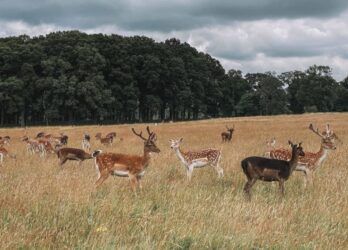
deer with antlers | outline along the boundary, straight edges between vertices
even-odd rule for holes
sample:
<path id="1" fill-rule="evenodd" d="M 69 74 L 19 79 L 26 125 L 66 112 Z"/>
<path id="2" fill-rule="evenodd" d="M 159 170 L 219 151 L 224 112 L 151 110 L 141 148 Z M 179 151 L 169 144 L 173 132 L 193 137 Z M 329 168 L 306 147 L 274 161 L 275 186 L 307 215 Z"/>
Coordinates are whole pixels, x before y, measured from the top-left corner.
<path id="1" fill-rule="evenodd" d="M 159 153 L 160 149 L 156 145 L 157 137 L 155 133 L 150 131 L 149 127 L 147 126 L 148 137 L 146 139 L 142 134 L 142 132 L 138 133 L 132 128 L 133 133 L 144 141 L 144 150 L 142 156 L 114 153 L 104 153 L 103 154 L 101 150 L 97 150 L 92 153 L 92 155 L 95 159 L 95 164 L 98 176 L 98 180 L 96 182 L 96 186 L 99 186 L 111 175 L 122 177 L 128 177 L 131 183 L 133 191 L 136 191 L 139 187 L 141 190 L 141 185 L 140 181 L 145 172 L 145 170 L 148 166 L 150 162 L 150 152 Z"/>
<path id="2" fill-rule="evenodd" d="M 310 130 L 321 138 L 321 143 L 319 151 L 315 153 L 311 152 L 305 152 L 305 156 L 300 156 L 297 166 L 295 170 L 298 171 L 304 172 L 305 176 L 305 187 L 307 183 L 312 184 L 313 182 L 313 172 L 320 167 L 323 162 L 327 157 L 330 150 L 335 150 L 336 146 L 335 139 L 339 140 L 336 134 L 330 129 L 329 125 L 326 126 L 326 130 L 320 133 L 318 129 L 315 130 L 312 124 L 310 124 L 309 127 Z M 285 149 L 279 148 L 281 149 L 274 149 L 269 152 L 271 159 L 289 160 L 291 157 L 291 151 Z"/>
<path id="3" fill-rule="evenodd" d="M 222 142 L 227 142 L 231 141 L 234 130 L 234 126 L 233 124 L 233 128 L 228 128 L 230 127 L 226 126 L 227 130 L 227 132 L 222 132 L 221 134 Z"/>
<path id="4" fill-rule="evenodd" d="M 184 140 L 182 138 L 178 140 L 170 140 L 171 147 L 175 152 L 177 156 L 185 167 L 186 169 L 188 181 L 192 179 L 192 173 L 194 168 L 199 168 L 207 166 L 212 166 L 216 170 L 219 177 L 223 177 L 223 170 L 220 166 L 221 154 L 221 150 L 214 149 L 208 148 L 210 149 L 205 149 L 198 151 L 191 151 L 183 152 L 180 148 L 180 143 Z"/>

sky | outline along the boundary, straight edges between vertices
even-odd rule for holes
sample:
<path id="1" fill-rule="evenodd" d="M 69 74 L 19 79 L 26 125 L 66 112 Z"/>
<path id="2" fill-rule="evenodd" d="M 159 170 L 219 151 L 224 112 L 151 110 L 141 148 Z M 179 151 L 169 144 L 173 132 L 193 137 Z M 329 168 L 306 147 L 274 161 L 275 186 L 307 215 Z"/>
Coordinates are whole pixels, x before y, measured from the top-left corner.
<path id="1" fill-rule="evenodd" d="M 331 66 L 334 79 L 340 81 L 348 76 L 348 0 L 199 0 L 58 0 L 0 0 L 0 37 L 14 36 L 24 34 L 32 36 L 41 35 L 60 30 L 78 30 L 89 33 L 102 33 L 109 34 L 114 33 L 127 36 L 144 35 L 159 41 L 174 37 L 188 43 L 201 51 L 208 53 L 219 60 L 227 72 L 230 69 L 238 69 L 245 73 L 250 73 L 271 71 L 278 73 L 295 70 L 305 70 L 313 64 Z"/>

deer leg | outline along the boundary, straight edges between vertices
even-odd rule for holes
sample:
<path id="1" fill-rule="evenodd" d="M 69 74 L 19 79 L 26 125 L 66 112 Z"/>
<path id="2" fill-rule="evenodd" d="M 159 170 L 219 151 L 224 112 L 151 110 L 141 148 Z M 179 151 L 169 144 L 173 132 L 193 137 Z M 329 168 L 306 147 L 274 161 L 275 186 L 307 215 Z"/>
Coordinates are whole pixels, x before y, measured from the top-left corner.
<path id="1" fill-rule="evenodd" d="M 141 176 L 137 175 L 137 178 L 136 176 L 138 183 L 139 189 L 142 190 L 141 178 L 143 178 Z"/>
<path id="2" fill-rule="evenodd" d="M 188 166 L 187 169 L 187 177 L 188 181 L 191 181 L 193 169 L 194 169 L 194 165 L 192 164 Z"/>
<path id="3" fill-rule="evenodd" d="M 312 171 L 308 169 L 306 169 L 305 172 L 305 186 L 304 184 L 305 188 L 306 188 L 309 183 L 310 187 L 313 183 L 312 175 Z"/>
<path id="4" fill-rule="evenodd" d="M 2 166 L 3 162 L 3 155 L 4 154 L 0 153 L 0 163 Z"/>
<path id="5" fill-rule="evenodd" d="M 98 179 L 95 184 L 96 184 L 96 188 L 98 188 L 108 177 L 109 175 L 110 174 L 105 171 L 103 171 Z"/>
<path id="6" fill-rule="evenodd" d="M 253 185 L 256 183 L 257 179 L 255 178 L 248 180 L 244 187 L 244 191 L 250 201 L 251 197 L 250 191 Z"/>
<path id="7" fill-rule="evenodd" d="M 282 197 L 284 197 L 285 192 L 284 185 L 284 181 L 285 183 L 284 179 L 279 179 L 278 183 L 279 181 L 279 189 Z"/>
<path id="8" fill-rule="evenodd" d="M 67 158 L 64 158 L 60 159 L 59 165 L 61 166 L 69 159 Z"/>
<path id="9" fill-rule="evenodd" d="M 131 183 L 131 185 L 133 192 L 137 193 L 136 192 L 136 190 L 138 185 L 138 181 L 135 175 L 129 173 L 128 176 L 129 174 L 129 179 Z"/>

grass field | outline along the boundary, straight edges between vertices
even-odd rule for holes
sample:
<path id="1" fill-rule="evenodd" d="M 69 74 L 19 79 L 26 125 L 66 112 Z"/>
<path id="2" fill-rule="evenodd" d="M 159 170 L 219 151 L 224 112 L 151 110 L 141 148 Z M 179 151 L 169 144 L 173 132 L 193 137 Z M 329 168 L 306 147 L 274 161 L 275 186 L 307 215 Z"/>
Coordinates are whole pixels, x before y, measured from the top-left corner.
<path id="1" fill-rule="evenodd" d="M 109 126 L 56 127 L 39 127 L 24 129 L 0 129 L 0 135 L 10 135 L 13 141 L 7 149 L 18 156 L 16 160 L 6 158 L 0 169 L 0 248 L 60 249 L 64 248 L 91 249 L 348 249 L 348 113 L 338 114 L 313 114 L 294 116 L 252 117 L 152 125 L 151 127 L 158 135 L 157 145 L 161 150 L 161 154 L 154 154 L 143 180 L 143 192 L 134 195 L 126 178 L 109 178 L 99 189 L 95 189 L 96 174 L 93 160 L 85 161 L 81 167 L 75 162 L 68 162 L 60 169 L 56 155 L 50 155 L 44 159 L 26 154 L 25 144 L 18 139 L 25 134 L 34 137 L 39 130 L 55 134 L 65 132 L 69 137 L 69 146 L 80 148 L 83 132 L 95 133 L 117 131 L 117 141 L 112 148 L 104 148 L 92 138 L 92 148 L 106 151 L 139 154 L 143 153 L 143 142 L 131 132 L 131 125 Z M 241 170 L 240 161 L 245 157 L 253 155 L 264 155 L 266 139 L 275 136 L 278 144 L 285 147 L 288 139 L 298 142 L 302 140 L 305 151 L 317 151 L 320 146 L 320 139 L 308 129 L 309 122 L 322 129 L 328 121 L 343 142 L 332 152 L 319 170 L 315 172 L 313 186 L 304 190 L 302 173 L 297 172 L 285 183 L 286 194 L 283 200 L 279 200 L 278 185 L 258 181 L 252 190 L 252 199 L 249 203 L 245 198 L 242 191 L 246 179 Z M 235 125 L 235 132 L 231 143 L 224 144 L 222 164 L 226 175 L 220 180 L 212 168 L 194 169 L 191 183 L 187 183 L 185 170 L 169 146 L 169 139 L 183 137 L 182 150 L 192 150 L 208 147 L 222 148 L 220 136 L 226 125 Z M 137 130 L 145 130 L 145 125 L 134 125 Z"/>

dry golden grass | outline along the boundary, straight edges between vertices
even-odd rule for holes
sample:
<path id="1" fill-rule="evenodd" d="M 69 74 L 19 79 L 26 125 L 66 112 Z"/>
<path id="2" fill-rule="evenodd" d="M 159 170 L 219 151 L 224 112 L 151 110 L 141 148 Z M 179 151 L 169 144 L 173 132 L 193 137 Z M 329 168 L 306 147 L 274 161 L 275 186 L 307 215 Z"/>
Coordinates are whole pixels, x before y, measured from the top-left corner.
<path id="1" fill-rule="evenodd" d="M 211 120 L 207 121 L 152 125 L 152 129 L 157 133 L 160 154 L 154 156 L 143 180 L 143 191 L 136 196 L 132 192 L 127 179 L 110 177 L 99 189 L 95 189 L 96 174 L 93 160 L 85 161 L 81 167 L 75 162 L 68 162 L 60 170 L 55 154 L 41 160 L 38 156 L 27 156 L 24 143 L 18 139 L 25 134 L 33 136 L 40 131 L 54 133 L 65 132 L 69 137 L 69 146 L 79 147 L 83 132 L 91 133 L 116 131 L 118 135 L 117 143 L 107 151 L 141 154 L 143 143 L 130 131 L 131 125 L 110 126 L 57 127 L 20 129 L 0 129 L 0 135 L 10 135 L 13 143 L 7 148 L 17 155 L 17 160 L 5 159 L 4 165 L 0 167 L 0 248 L 43 248 L 144 249 L 260 249 L 348 249 L 348 243 L 348 142 L 348 114 L 311 114 L 295 116 L 257 117 Z M 314 185 L 306 191 L 303 186 L 303 173 L 296 172 L 286 183 L 286 195 L 283 201 L 279 199 L 278 186 L 258 181 L 253 189 L 251 203 L 244 199 L 242 190 L 246 179 L 241 170 L 240 162 L 244 157 L 264 154 L 266 139 L 275 136 L 278 143 L 285 145 L 288 139 L 298 142 L 303 141 L 304 150 L 315 151 L 319 149 L 319 138 L 306 128 L 312 122 L 321 129 L 328 121 L 343 142 L 328 158 L 314 176 Z M 222 148 L 220 135 L 226 124 L 235 124 L 235 132 L 232 143 L 223 145 L 223 165 L 225 177 L 219 180 L 215 171 L 211 168 L 195 169 L 191 183 L 187 183 L 185 170 L 169 147 L 168 139 L 184 137 L 183 150 L 211 147 Z M 103 148 L 93 138 L 92 149 Z M 137 129 L 145 130 L 145 125 L 135 125 Z"/>

